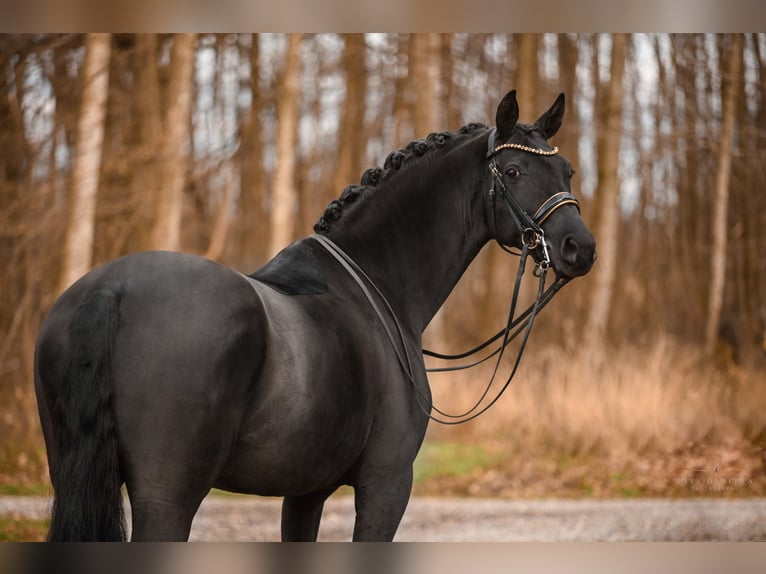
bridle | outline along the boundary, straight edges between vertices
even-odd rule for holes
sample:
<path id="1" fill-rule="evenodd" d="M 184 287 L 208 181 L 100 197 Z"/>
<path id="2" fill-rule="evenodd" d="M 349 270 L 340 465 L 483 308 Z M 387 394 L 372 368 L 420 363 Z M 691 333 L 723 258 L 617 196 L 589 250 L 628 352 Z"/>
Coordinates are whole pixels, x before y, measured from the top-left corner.
<path id="1" fill-rule="evenodd" d="M 489 132 L 486 157 L 492 179 L 489 194 L 491 221 L 490 225 L 492 234 L 503 250 L 509 251 L 507 247 L 499 241 L 496 229 L 496 210 L 495 199 L 497 195 L 507 204 L 515 224 L 521 235 L 522 244 L 526 244 L 531 251 L 542 245 L 543 257 L 537 264 L 537 268 L 548 267 L 550 263 L 544 232 L 541 226 L 556 210 L 568 204 L 574 205 L 580 213 L 579 202 L 575 196 L 568 192 L 557 193 L 548 198 L 531 217 L 523 208 L 516 197 L 508 191 L 496 162 L 496 155 L 501 151 L 507 149 L 515 149 L 542 156 L 550 156 L 558 154 L 558 148 L 554 147 L 550 150 L 544 150 L 515 143 L 508 143 L 495 146 L 496 127 Z"/>
<path id="2" fill-rule="evenodd" d="M 421 409 L 431 420 L 446 425 L 454 425 L 466 423 L 480 416 L 495 404 L 506 390 L 515 375 L 537 314 L 543 309 L 563 286 L 571 280 L 567 277 L 558 276 L 546 290 L 545 285 L 551 262 L 542 225 L 556 210 L 565 205 L 572 204 L 580 210 L 578 200 L 569 192 L 557 193 L 546 200 L 531 217 L 505 185 L 495 160 L 497 153 L 505 149 L 514 149 L 545 156 L 555 155 L 559 149 L 544 150 L 513 143 L 494 146 L 496 131 L 493 127 L 489 135 L 486 157 L 492 180 L 489 192 L 492 234 L 497 239 L 495 225 L 496 195 L 504 200 L 521 235 L 520 259 L 506 326 L 490 338 L 473 349 L 460 354 L 448 355 L 422 349 L 423 355 L 445 360 L 460 360 L 477 354 L 502 337 L 498 348 L 486 356 L 472 363 L 455 367 L 428 368 L 425 372 L 444 372 L 470 369 L 497 355 L 492 376 L 480 398 L 471 408 L 460 414 L 449 414 L 435 407 L 428 396 L 417 386 L 403 330 L 394 311 L 381 291 L 359 265 L 327 236 L 316 234 L 312 236 L 339 262 L 357 283 L 380 321 L 397 357 L 398 362 L 412 385 Z M 537 262 L 533 273 L 538 279 L 537 295 L 534 302 L 516 318 L 515 314 L 522 277 L 525 271 L 527 258 L 537 247 L 542 247 L 542 256 Z M 486 404 L 482 406 L 495 380 L 507 345 L 523 331 L 523 335 L 511 373 L 497 394 Z M 384 313 L 375 301 L 370 288 L 377 293 L 396 329 L 396 338 L 385 319 Z M 502 249 L 512 254 L 517 254 L 496 239 Z"/>
<path id="3" fill-rule="evenodd" d="M 487 340 L 469 351 L 452 355 L 438 353 L 425 349 L 421 350 L 424 355 L 444 360 L 461 360 L 477 354 L 502 337 L 501 345 L 490 354 L 471 363 L 455 367 L 430 368 L 426 372 L 448 372 L 469 369 L 497 356 L 493 372 L 486 389 L 471 409 L 459 415 L 449 415 L 437 410 L 439 414 L 455 420 L 445 421 L 431 416 L 432 420 L 445 424 L 460 424 L 474 419 L 493 406 L 506 390 L 515 375 L 537 315 L 553 298 L 556 294 L 571 278 L 557 275 L 555 280 L 546 290 L 545 285 L 550 264 L 550 257 L 542 224 L 558 209 L 569 204 L 574 205 L 580 213 L 579 200 L 569 192 L 559 192 L 549 198 L 530 216 L 513 194 L 508 191 L 495 159 L 499 152 L 506 149 L 512 149 L 543 156 L 551 156 L 558 153 L 557 146 L 548 151 L 515 143 L 507 143 L 495 146 L 496 128 L 492 128 L 488 138 L 486 157 L 491 178 L 491 185 L 488 193 L 492 235 L 503 250 L 512 254 L 517 254 L 499 240 L 496 230 L 496 196 L 500 197 L 506 204 L 521 237 L 520 261 L 516 277 L 506 326 Z M 543 254 L 537 262 L 533 273 L 538 279 L 537 295 L 533 303 L 516 318 L 515 314 L 522 278 L 525 271 L 527 257 L 539 246 Z M 495 380 L 506 346 L 522 332 L 524 332 L 512 371 L 500 390 L 490 402 L 479 409 Z"/>

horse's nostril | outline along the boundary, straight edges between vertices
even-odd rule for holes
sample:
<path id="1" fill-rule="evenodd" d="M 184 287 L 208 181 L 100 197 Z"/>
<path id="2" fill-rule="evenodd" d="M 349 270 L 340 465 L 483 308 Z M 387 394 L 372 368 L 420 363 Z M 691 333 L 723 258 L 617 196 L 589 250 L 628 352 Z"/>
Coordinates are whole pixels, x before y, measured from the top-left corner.
<path id="1" fill-rule="evenodd" d="M 571 264 L 576 263 L 580 247 L 578 243 L 575 239 L 570 236 L 566 236 L 563 240 L 561 244 L 561 255 L 564 260 Z"/>

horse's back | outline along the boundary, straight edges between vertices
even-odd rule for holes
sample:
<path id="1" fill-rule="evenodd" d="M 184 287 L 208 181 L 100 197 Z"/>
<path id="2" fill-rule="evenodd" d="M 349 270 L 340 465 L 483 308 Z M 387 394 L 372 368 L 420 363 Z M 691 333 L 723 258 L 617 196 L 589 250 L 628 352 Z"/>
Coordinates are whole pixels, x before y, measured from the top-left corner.
<path id="1" fill-rule="evenodd" d="M 68 328 L 78 308 L 90 293 L 96 290 L 111 291 L 118 296 L 120 321 L 115 369 L 128 360 L 149 368 L 153 357 L 164 355 L 166 363 L 175 356 L 183 356 L 189 362 L 200 353 L 221 348 L 257 323 L 262 316 L 260 301 L 247 281 L 242 275 L 212 261 L 190 254 L 160 251 L 154 251 L 125 256 L 98 267 L 84 276 L 63 293 L 44 320 L 38 339 L 38 366 L 55 371 L 56 362 L 65 360 L 70 351 L 72 335 Z M 48 384 L 56 384 L 53 375 Z"/>

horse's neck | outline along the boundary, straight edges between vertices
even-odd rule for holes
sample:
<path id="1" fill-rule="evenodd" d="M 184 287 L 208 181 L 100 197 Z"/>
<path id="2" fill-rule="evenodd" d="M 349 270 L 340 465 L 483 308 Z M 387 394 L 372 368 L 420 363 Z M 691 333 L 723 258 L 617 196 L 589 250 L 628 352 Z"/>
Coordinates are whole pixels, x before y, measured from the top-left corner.
<path id="1" fill-rule="evenodd" d="M 377 190 L 374 205 L 358 206 L 362 211 L 352 224 L 331 235 L 372 279 L 388 300 L 404 325 L 419 335 L 437 312 L 467 267 L 488 240 L 484 199 L 479 189 L 483 175 L 480 150 L 472 164 L 444 166 L 440 169 L 436 161 L 431 174 L 402 174 L 385 189 Z"/>

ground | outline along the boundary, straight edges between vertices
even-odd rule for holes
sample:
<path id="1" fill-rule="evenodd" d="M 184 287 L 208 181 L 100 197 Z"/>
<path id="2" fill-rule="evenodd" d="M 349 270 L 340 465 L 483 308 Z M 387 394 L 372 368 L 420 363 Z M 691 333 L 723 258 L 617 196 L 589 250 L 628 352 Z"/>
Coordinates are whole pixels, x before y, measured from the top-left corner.
<path id="1" fill-rule="evenodd" d="M 575 500 L 557 499 L 516 501 L 492 499 L 414 497 L 411 501 L 396 537 L 397 541 L 751 541 L 766 541 L 766 499 L 713 500 L 709 499 Z M 194 522 L 190 539 L 194 541 L 279 541 L 280 500 L 274 499 L 212 495 L 205 500 Z M 0 496 L 0 517 L 12 524 L 20 525 L 13 531 L 21 535 L 9 540 L 41 539 L 41 531 L 35 532 L 28 524 L 39 524 L 49 510 L 50 500 L 44 497 Z M 329 500 L 324 511 L 320 537 L 324 541 L 350 541 L 353 526 L 353 499 L 349 496 L 336 496 Z"/>

